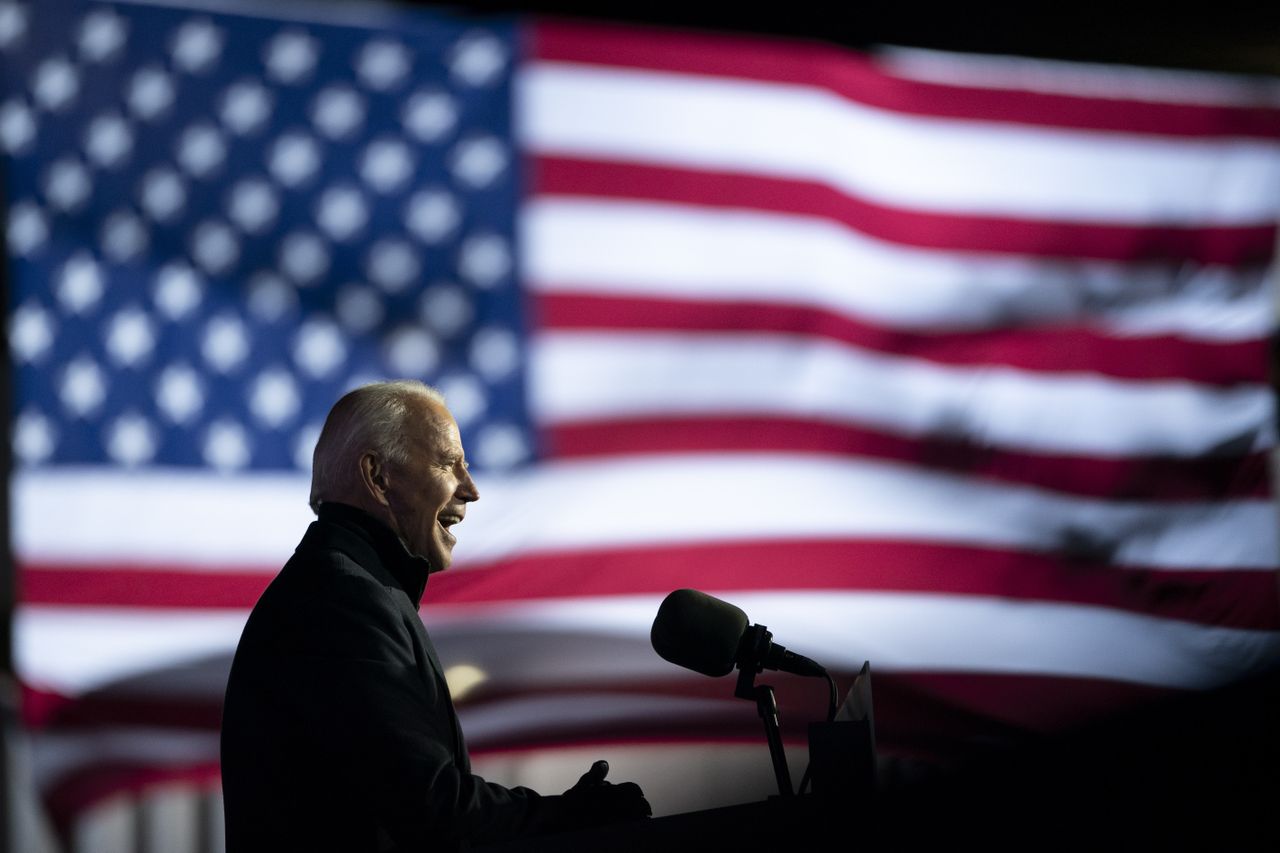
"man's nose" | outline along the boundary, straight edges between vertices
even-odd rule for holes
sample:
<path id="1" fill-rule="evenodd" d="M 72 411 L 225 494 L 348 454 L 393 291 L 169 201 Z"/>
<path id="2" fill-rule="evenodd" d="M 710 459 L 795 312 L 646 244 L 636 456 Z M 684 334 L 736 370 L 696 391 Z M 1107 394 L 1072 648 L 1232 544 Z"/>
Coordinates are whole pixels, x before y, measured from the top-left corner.
<path id="1" fill-rule="evenodd" d="M 466 502 L 472 502 L 478 500 L 480 496 L 476 485 L 470 473 L 467 469 L 463 469 L 456 492 L 457 497 Z"/>

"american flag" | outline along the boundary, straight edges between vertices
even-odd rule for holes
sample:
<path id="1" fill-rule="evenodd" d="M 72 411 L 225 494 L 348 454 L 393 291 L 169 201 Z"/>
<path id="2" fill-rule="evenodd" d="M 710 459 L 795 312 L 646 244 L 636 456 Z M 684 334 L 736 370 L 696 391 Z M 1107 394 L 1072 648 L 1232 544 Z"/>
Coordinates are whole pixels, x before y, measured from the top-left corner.
<path id="1" fill-rule="evenodd" d="M 248 609 L 306 529 L 309 456 L 326 409 L 346 389 L 369 379 L 414 376 L 442 387 L 459 422 L 483 494 L 460 531 L 456 568 L 430 582 L 423 614 L 444 661 L 483 679 L 458 704 L 473 751 L 637 739 L 672 743 L 755 736 L 759 720 L 726 684 L 674 669 L 648 648 L 648 628 L 664 594 L 693 586 L 737 603 L 785 643 L 847 678 L 867 659 L 876 671 L 877 739 L 882 755 L 937 756 L 1080 724 L 1172 694 L 1213 688 L 1273 667 L 1280 658 L 1276 516 L 1267 464 L 1276 433 L 1266 370 L 1280 178 L 1280 86 L 1269 80 L 895 49 L 865 54 L 821 44 L 576 23 L 478 18 L 424 10 L 312 7 L 0 0 L 0 127 L 7 220 L 13 411 L 12 544 L 19 594 L 13 643 L 40 788 L 63 821 L 105 793 L 163 778 L 215 776 L 219 705 L 227 667 Z M 826 690 L 780 680 L 788 732 L 821 715 Z"/>

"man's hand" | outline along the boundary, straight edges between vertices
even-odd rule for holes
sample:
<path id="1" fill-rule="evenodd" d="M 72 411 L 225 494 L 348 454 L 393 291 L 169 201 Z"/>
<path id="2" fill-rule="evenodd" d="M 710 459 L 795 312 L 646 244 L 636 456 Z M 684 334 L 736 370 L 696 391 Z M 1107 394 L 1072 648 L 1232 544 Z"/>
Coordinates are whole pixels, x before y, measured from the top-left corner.
<path id="1" fill-rule="evenodd" d="M 597 760 L 574 786 L 564 793 L 562 801 L 570 815 L 570 822 L 577 827 L 587 827 L 651 816 L 652 811 L 639 786 L 631 782 L 615 785 L 604 780 L 610 768 L 607 761 Z"/>

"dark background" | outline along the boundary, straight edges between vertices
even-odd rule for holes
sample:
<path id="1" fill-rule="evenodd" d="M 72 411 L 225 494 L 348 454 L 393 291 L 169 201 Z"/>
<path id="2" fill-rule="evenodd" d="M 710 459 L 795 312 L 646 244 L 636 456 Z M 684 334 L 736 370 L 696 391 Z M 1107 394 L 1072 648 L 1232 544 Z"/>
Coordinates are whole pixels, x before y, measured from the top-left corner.
<path id="1" fill-rule="evenodd" d="M 1100 62 L 1280 75 L 1280 9 L 1267 4 L 1246 11 L 1241 4 L 1199 4 L 1177 11 L 1172 4 L 1141 10 L 1125 8 L 1129 4 L 1035 4 L 1031 10 L 989 9 L 980 4 L 956 4 L 939 9 L 930 4 L 870 2 L 821 3 L 784 0 L 756 9 L 744 3 L 714 4 L 689 0 L 682 4 L 630 2 L 499 2 L 495 0 L 465 0 L 451 5 L 418 1 L 412 5 L 442 6 L 482 13 L 519 13 L 813 39 L 856 47 L 893 44 L 982 53 L 1010 54 Z"/>

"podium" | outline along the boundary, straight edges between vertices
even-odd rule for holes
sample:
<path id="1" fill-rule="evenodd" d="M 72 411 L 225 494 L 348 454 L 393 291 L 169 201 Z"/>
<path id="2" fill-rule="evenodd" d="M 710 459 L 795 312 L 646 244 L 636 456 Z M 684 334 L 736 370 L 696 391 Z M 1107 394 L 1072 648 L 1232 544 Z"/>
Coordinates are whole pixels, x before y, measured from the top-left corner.
<path id="1" fill-rule="evenodd" d="M 609 825 L 596 828 L 516 840 L 472 849 L 484 853 L 597 853 L 669 853 L 733 849 L 748 850 L 757 849 L 796 850 L 813 849 L 835 829 L 847 825 L 863 810 L 858 805 L 827 797 L 801 796 L 789 798 L 772 797 L 768 800 Z"/>
<path id="2" fill-rule="evenodd" d="M 838 711 L 833 708 L 830 720 L 809 724 L 809 773 L 813 794 L 794 794 L 784 759 L 780 763 L 781 743 L 774 724 L 765 719 L 781 793 L 766 800 L 506 842 L 472 849 L 494 853 L 601 851 L 663 853 L 733 849 L 754 850 L 813 850 L 834 832 L 872 827 L 875 823 L 876 765 L 870 667 L 865 662 Z M 748 672 L 740 681 L 739 697 L 755 696 Z M 760 704 L 761 717 L 767 717 L 767 705 L 772 705 L 772 688 L 764 687 L 768 700 Z"/>

